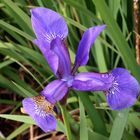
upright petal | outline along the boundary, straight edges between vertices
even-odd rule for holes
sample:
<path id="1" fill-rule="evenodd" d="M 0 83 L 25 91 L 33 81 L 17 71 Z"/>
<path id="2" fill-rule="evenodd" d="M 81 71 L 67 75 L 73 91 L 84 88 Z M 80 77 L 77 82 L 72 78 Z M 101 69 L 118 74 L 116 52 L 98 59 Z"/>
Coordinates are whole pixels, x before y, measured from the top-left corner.
<path id="1" fill-rule="evenodd" d="M 71 72 L 70 73 L 71 67 L 71 65 L 69 53 L 67 48 L 64 43 L 60 38 L 56 37 L 56 39 L 54 39 L 51 43 L 51 49 L 58 57 L 59 63 L 58 70 L 57 72 L 59 76 L 60 74 L 60 78 L 64 77 L 68 77 L 69 76 Z"/>
<path id="2" fill-rule="evenodd" d="M 83 66 L 86 65 L 87 62 L 89 58 L 89 52 L 91 47 L 96 39 L 102 31 L 106 26 L 105 25 L 101 25 L 101 26 L 92 27 L 85 31 L 79 44 L 75 60 L 74 67 L 75 72 L 76 70 L 79 66 Z"/>
<path id="3" fill-rule="evenodd" d="M 136 79 L 126 70 L 122 68 L 117 68 L 111 71 L 113 72 L 109 73 L 114 77 L 114 80 L 111 87 L 106 92 L 106 98 L 109 105 L 113 110 L 119 110 L 130 107 L 131 106 L 135 103 L 136 99 L 140 92 L 140 87 Z"/>
<path id="4" fill-rule="evenodd" d="M 50 83 L 45 87 L 41 93 L 44 97 L 45 96 L 48 101 L 54 104 L 55 103 L 58 101 L 60 101 L 66 94 L 68 90 L 68 88 L 66 82 L 59 80 L 54 80 L 54 81 Z"/>
<path id="5" fill-rule="evenodd" d="M 72 84 L 72 88 L 76 90 L 83 91 L 105 91 L 109 89 L 109 88 L 112 84 L 113 78 L 110 74 L 106 73 L 107 74 L 102 73 L 104 74 L 89 72 L 83 72 L 81 73 L 80 73 L 74 77 L 74 80 Z"/>
<path id="6" fill-rule="evenodd" d="M 54 131 L 56 128 L 56 120 L 52 114 L 53 113 L 53 109 L 54 105 L 50 104 L 45 98 L 46 97 L 40 96 L 35 96 L 37 97 L 29 98 L 25 98 L 22 102 L 24 110 L 27 114 L 29 114 L 39 127 L 45 132 Z"/>
<path id="7" fill-rule="evenodd" d="M 39 39 L 41 40 L 36 40 L 38 39 L 34 40 L 34 42 L 40 49 L 43 55 L 47 61 L 51 69 L 56 76 L 59 77 L 59 75 L 57 75 L 57 73 L 59 65 L 59 58 L 56 53 L 51 50 L 49 50 L 51 49 L 47 47 L 48 43 L 47 45 L 46 41 Z"/>
<path id="8" fill-rule="evenodd" d="M 41 7 L 37 8 L 33 8 L 31 11 L 31 20 L 33 29 L 36 35 L 37 39 L 41 39 L 46 40 L 49 44 L 51 41 L 51 40 L 58 36 L 59 37 L 62 39 L 66 38 L 66 37 L 68 33 L 68 29 L 65 21 L 64 18 L 57 13 L 49 9 Z"/>

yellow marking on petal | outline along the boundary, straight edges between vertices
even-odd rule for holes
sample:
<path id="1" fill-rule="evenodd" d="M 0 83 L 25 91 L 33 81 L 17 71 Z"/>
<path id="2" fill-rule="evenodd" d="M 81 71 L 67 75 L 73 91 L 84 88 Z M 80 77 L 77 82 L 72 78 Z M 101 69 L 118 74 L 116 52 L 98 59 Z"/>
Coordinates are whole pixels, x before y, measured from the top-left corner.
<path id="1" fill-rule="evenodd" d="M 34 102 L 35 100 L 36 108 L 45 112 L 46 113 L 53 113 L 54 111 L 53 112 L 54 105 L 50 103 L 46 100 L 44 96 L 38 95 L 40 96 L 33 97 Z"/>
<path id="2" fill-rule="evenodd" d="M 20 109 L 21 113 L 26 114 L 27 114 L 22 106 Z"/>

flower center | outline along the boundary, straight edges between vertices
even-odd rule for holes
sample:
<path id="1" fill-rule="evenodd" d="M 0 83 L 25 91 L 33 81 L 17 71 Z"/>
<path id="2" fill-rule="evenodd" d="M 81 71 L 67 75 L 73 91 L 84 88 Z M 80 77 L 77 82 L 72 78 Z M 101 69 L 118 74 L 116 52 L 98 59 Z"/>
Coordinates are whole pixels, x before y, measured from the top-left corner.
<path id="1" fill-rule="evenodd" d="M 49 34 L 45 33 L 47 34 L 43 34 L 45 38 L 47 41 L 47 42 L 51 43 L 51 41 L 57 37 L 59 37 L 62 41 L 64 38 L 64 36 L 63 35 L 59 35 L 54 32 L 52 33 L 51 31 Z"/>
<path id="2" fill-rule="evenodd" d="M 71 87 L 73 82 L 74 78 L 73 76 L 67 76 L 69 77 L 65 77 L 62 79 L 61 80 L 66 82 L 67 86 L 70 87 Z"/>
<path id="3" fill-rule="evenodd" d="M 115 94 L 116 90 L 118 92 L 120 92 L 118 85 L 119 85 L 115 77 L 112 84 L 113 85 L 109 88 L 108 93 L 111 94 Z"/>
<path id="4" fill-rule="evenodd" d="M 40 116 L 44 117 L 48 114 L 52 114 L 53 112 L 54 105 L 50 103 L 46 100 L 44 96 L 38 95 L 40 96 L 33 97 L 33 99 L 35 103 L 34 107 L 35 109 L 35 113 Z"/>

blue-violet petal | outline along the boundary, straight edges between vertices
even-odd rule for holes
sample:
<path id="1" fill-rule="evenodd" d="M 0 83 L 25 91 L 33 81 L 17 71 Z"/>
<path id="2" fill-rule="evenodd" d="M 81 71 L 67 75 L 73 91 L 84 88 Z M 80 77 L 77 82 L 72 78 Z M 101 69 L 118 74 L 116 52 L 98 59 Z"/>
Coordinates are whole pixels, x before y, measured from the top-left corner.
<path id="1" fill-rule="evenodd" d="M 108 103 L 111 108 L 111 109 L 115 110 L 119 110 L 130 107 L 131 106 L 134 104 L 140 92 L 140 87 L 137 81 L 126 69 L 121 68 L 117 68 L 113 70 L 112 70 L 110 74 L 114 77 L 114 80 L 111 87 L 106 92 L 106 98 Z"/>
<path id="2" fill-rule="evenodd" d="M 112 85 L 113 77 L 108 74 L 109 73 L 104 74 L 100 73 L 87 72 L 83 72 L 78 74 L 74 77 L 74 79 L 72 84 L 72 88 L 76 90 L 83 91 L 103 91 L 108 90 L 111 85 Z"/>
<path id="3" fill-rule="evenodd" d="M 50 47 L 51 51 L 52 51 L 57 55 L 59 62 L 58 70 L 57 71 L 57 75 L 59 75 L 59 79 L 60 78 L 68 77 L 69 76 L 71 72 L 70 73 L 71 67 L 71 65 L 69 53 L 67 47 L 66 47 L 64 42 L 58 37 L 56 37 L 51 43 L 51 49 Z"/>
<path id="4" fill-rule="evenodd" d="M 102 26 L 98 26 L 92 27 L 85 31 L 79 44 L 75 60 L 74 66 L 75 72 L 76 70 L 79 66 L 82 66 L 86 65 L 89 58 L 89 52 L 91 47 L 96 39 L 102 31 L 106 26 L 104 25 L 100 25 Z"/>
<path id="5" fill-rule="evenodd" d="M 47 47 L 47 43 L 43 40 L 39 39 L 41 40 L 36 40 L 38 39 L 34 40 L 34 43 L 39 46 L 40 49 L 43 55 L 47 61 L 50 67 L 54 74 L 55 75 L 58 77 L 59 77 L 57 74 L 58 69 L 59 65 L 59 58 L 56 53 L 51 50 Z"/>
<path id="6" fill-rule="evenodd" d="M 46 86 L 41 93 L 44 97 L 45 96 L 46 99 L 50 102 L 54 104 L 58 101 L 60 101 L 66 94 L 68 90 L 68 87 L 65 81 L 59 80 L 55 80 L 53 81 Z"/>
<path id="7" fill-rule="evenodd" d="M 64 37 L 65 39 L 68 33 L 68 29 L 65 21 L 64 18 L 57 13 L 49 9 L 41 7 L 37 8 L 33 8 L 31 11 L 31 20 L 33 29 L 36 35 L 37 39 L 42 39 L 49 43 L 56 37 L 58 37 L 56 36 L 60 37 L 63 41 Z"/>
<path id="8" fill-rule="evenodd" d="M 22 101 L 23 107 L 25 112 L 30 115 L 35 122 L 44 132 L 48 132 L 53 131 L 56 129 L 56 120 L 54 116 L 53 115 L 53 109 L 54 105 L 53 105 L 46 100 L 45 97 L 41 96 L 37 96 L 30 98 L 26 98 Z"/>

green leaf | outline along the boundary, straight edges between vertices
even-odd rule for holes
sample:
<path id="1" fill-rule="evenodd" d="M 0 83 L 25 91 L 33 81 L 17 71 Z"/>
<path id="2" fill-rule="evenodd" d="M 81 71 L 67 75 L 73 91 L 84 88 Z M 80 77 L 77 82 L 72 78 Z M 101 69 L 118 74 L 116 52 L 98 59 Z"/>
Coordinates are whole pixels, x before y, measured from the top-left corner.
<path id="1" fill-rule="evenodd" d="M 113 123 L 113 125 L 109 139 L 110 140 L 121 140 L 123 135 L 124 130 L 127 122 L 129 111 L 129 109 L 126 109 L 122 111 L 118 111 L 118 112 Z"/>
<path id="2" fill-rule="evenodd" d="M 100 112 L 99 114 L 98 110 L 94 109 L 96 108 L 94 107 L 92 102 L 91 102 L 89 97 L 88 94 L 84 93 L 77 92 L 79 97 L 80 97 L 81 100 L 84 106 L 85 107 L 88 114 L 91 120 L 95 130 L 97 132 L 104 135 L 107 135 L 107 133 L 104 121 L 103 120 L 101 117 Z"/>
<path id="3" fill-rule="evenodd" d="M 0 114 L 0 117 L 3 118 L 15 121 L 17 121 L 29 124 L 31 125 L 32 123 L 32 125 L 36 123 L 32 120 L 32 118 L 31 117 L 24 115 L 12 115 L 4 114 Z"/>
<path id="4" fill-rule="evenodd" d="M 2 74 L 3 74 L 10 79 L 12 80 L 10 81 L 14 81 L 12 83 L 20 90 L 20 88 L 19 88 L 13 83 L 14 82 L 18 85 L 22 88 L 29 92 L 30 94 L 28 95 L 32 96 L 30 95 L 34 96 L 32 95 L 37 95 L 37 93 L 34 89 L 30 88 L 32 87 L 28 85 L 25 81 L 21 80 L 19 76 L 15 71 L 13 71 L 15 70 L 10 67 L 5 67 L 7 68 L 1 69 L 3 70 Z"/>
<path id="5" fill-rule="evenodd" d="M 135 136 L 127 132 L 124 132 L 123 139 L 124 140 L 138 140 L 140 139 Z"/>
<path id="6" fill-rule="evenodd" d="M 0 104 L 15 105 L 16 105 L 21 102 L 10 100 L 4 99 L 0 99 Z"/>
<path id="7" fill-rule="evenodd" d="M 25 32 L 17 28 L 16 27 L 9 24 L 2 20 L 0 20 L 0 21 L 1 28 L 2 26 L 4 30 L 6 28 L 18 34 L 27 39 L 31 41 L 34 39 L 32 36 Z"/>
<path id="8" fill-rule="evenodd" d="M 137 113 L 130 113 L 129 116 L 129 120 L 135 128 L 137 128 L 140 132 L 140 121 L 139 114 Z"/>
<path id="9" fill-rule="evenodd" d="M 120 6 L 120 0 L 109 0 L 109 3 L 110 9 L 112 13 L 114 18 L 115 18 L 116 20 L 117 16 Z"/>
<path id="10" fill-rule="evenodd" d="M 84 4 L 79 4 L 79 2 L 74 0 L 65 0 L 64 2 L 70 5 L 71 6 L 75 7 L 78 11 L 81 11 L 79 12 L 83 14 L 83 18 L 85 18 L 85 16 L 90 17 L 89 19 L 93 18 L 93 19 L 96 23 L 100 23 L 100 20 L 98 19 L 97 18 L 94 14 L 94 13 L 89 10 L 87 9 L 89 8 L 86 8 L 82 5 Z"/>
<path id="11" fill-rule="evenodd" d="M 17 4 L 10 0 L 3 0 L 6 7 L 9 8 L 9 13 L 15 20 L 16 21 L 17 21 L 20 27 L 24 30 L 27 30 L 25 31 L 31 35 L 33 35 L 31 24 L 31 22 L 29 16 L 21 9 L 16 5 Z"/>
<path id="12" fill-rule="evenodd" d="M 92 48 L 92 53 L 94 57 L 94 54 L 96 54 L 96 58 L 98 67 L 100 72 L 107 72 L 107 68 L 105 58 L 103 49 L 102 45 L 99 40 L 96 40 L 95 45 L 94 43 L 94 48 Z"/>
<path id="13" fill-rule="evenodd" d="M 69 24 L 69 23 L 82 30 L 85 31 L 87 28 L 79 23 L 68 17 L 64 17 L 68 24 Z"/>
<path id="14" fill-rule="evenodd" d="M 22 122 L 30 125 L 35 125 L 35 123 L 33 119 L 29 116 L 23 115 L 14 115 L 4 114 L 0 114 L 0 117 L 3 118 L 11 120 L 16 121 Z M 58 121 L 57 122 L 57 130 L 65 133 L 65 128 L 62 122 Z"/>
<path id="15" fill-rule="evenodd" d="M 112 39 L 118 50 L 120 51 L 121 55 L 122 58 L 126 67 L 131 70 L 131 71 L 138 79 L 139 82 L 140 80 L 140 67 L 137 66 L 134 55 L 125 39 L 125 38 L 120 30 L 120 29 L 117 24 L 117 23 L 114 19 L 112 15 L 112 14 L 107 6 L 106 2 L 103 0 L 92 0 L 100 14 L 104 21 L 107 26 L 107 30 L 111 39 Z M 129 57 L 130 56 L 132 57 Z"/>
<path id="16" fill-rule="evenodd" d="M 18 94 L 23 97 L 26 97 L 26 95 L 21 92 L 14 84 L 2 75 L 0 75 L 0 87 L 2 87 L 10 90 Z"/>
<path id="17" fill-rule="evenodd" d="M 13 82 L 14 84 L 15 85 L 16 85 L 18 89 L 22 91 L 27 97 L 31 97 L 34 96 L 34 95 L 19 85 L 17 83 Z"/>
<path id="18" fill-rule="evenodd" d="M 79 98 L 79 102 L 80 114 L 80 140 L 88 140 L 88 132 L 86 119 L 84 106 L 83 105 L 80 99 Z"/>
<path id="19" fill-rule="evenodd" d="M 87 140 L 108 140 L 108 137 L 105 136 L 99 133 L 97 133 L 93 131 L 89 130 L 88 133 L 88 135 L 89 139 L 84 139 Z"/>
<path id="20" fill-rule="evenodd" d="M 15 129 L 16 130 L 12 132 L 6 139 L 7 140 L 11 140 L 22 133 L 23 132 L 31 126 L 30 124 L 22 124 L 21 126 Z"/>
<path id="21" fill-rule="evenodd" d="M 0 63 L 0 69 L 4 67 L 13 63 L 15 61 L 9 60 L 5 60 L 5 61 Z"/>

